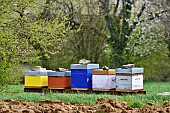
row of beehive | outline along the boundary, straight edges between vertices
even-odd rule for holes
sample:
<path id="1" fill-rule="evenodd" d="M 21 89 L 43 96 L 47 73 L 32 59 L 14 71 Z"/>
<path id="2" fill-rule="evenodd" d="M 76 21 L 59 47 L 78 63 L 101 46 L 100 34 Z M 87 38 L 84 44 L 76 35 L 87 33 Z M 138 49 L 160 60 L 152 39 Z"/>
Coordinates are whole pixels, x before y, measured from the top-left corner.
<path id="1" fill-rule="evenodd" d="M 143 68 L 139 68 L 125 69 L 117 68 L 116 70 L 116 74 L 114 69 L 104 70 L 99 69 L 99 64 L 90 64 L 86 65 L 78 64 L 71 64 L 71 71 L 62 72 L 50 71 L 26 71 L 25 74 L 25 86 L 28 87 L 34 87 L 47 86 L 50 88 L 64 88 L 71 87 L 72 89 L 83 88 L 90 89 L 92 88 L 97 90 L 97 89 L 101 90 L 102 89 L 109 89 L 126 90 L 130 90 L 143 89 Z"/>
<path id="2" fill-rule="evenodd" d="M 117 68 L 116 70 L 112 69 L 108 70 L 103 70 L 99 69 L 99 64 L 90 64 L 86 65 L 76 64 L 72 64 L 71 67 L 71 77 L 72 81 L 71 86 L 73 88 L 92 88 L 97 90 L 97 89 L 101 90 L 102 89 L 108 89 L 127 90 L 132 90 L 143 89 L 143 75 L 144 69 L 142 68 L 133 68 L 127 69 Z"/>
<path id="3" fill-rule="evenodd" d="M 50 88 L 63 88 L 70 87 L 70 77 L 71 73 L 70 71 L 60 72 L 53 71 L 49 70 L 41 71 L 33 71 L 29 70 L 25 72 L 25 87 L 44 87 L 48 86 Z"/>

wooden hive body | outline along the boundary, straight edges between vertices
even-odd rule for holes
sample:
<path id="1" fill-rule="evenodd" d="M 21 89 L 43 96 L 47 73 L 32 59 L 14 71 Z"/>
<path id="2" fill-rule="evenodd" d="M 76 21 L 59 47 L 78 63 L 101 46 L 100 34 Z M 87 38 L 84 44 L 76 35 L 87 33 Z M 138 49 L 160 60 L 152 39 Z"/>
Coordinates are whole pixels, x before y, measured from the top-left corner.
<path id="1" fill-rule="evenodd" d="M 69 72 L 49 72 L 48 75 L 48 87 L 51 88 L 67 88 L 71 86 L 71 82 L 70 84 L 71 80 L 71 77 L 70 76 L 71 72 L 67 71 Z"/>
<path id="2" fill-rule="evenodd" d="M 116 88 L 115 73 L 115 69 L 103 70 L 104 69 L 100 69 L 96 70 L 93 70 L 92 72 L 93 76 L 92 77 L 92 84 L 93 90 L 107 90 L 114 89 Z"/>
<path id="3" fill-rule="evenodd" d="M 143 89 L 143 68 L 139 68 L 125 69 L 118 68 L 117 70 L 116 68 L 116 90 L 138 90 Z"/>
<path id="4" fill-rule="evenodd" d="M 92 70 L 98 69 L 99 68 L 99 64 L 89 64 L 85 65 L 81 64 L 71 64 L 71 86 L 72 90 L 74 88 L 80 88 L 91 89 L 92 87 Z"/>

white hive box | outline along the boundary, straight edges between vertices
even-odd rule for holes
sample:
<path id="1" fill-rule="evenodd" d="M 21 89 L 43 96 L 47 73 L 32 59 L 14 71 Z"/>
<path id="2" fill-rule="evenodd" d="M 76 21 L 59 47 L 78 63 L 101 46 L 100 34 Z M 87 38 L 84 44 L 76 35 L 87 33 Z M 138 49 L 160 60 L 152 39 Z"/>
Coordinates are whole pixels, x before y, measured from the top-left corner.
<path id="1" fill-rule="evenodd" d="M 106 90 L 115 89 L 116 87 L 115 75 L 93 75 L 92 78 L 92 86 L 93 90 L 98 90 L 96 89 L 102 90 Z"/>
<path id="2" fill-rule="evenodd" d="M 143 74 L 131 74 L 134 76 L 117 76 L 116 74 L 116 90 L 136 90 L 143 89 Z M 123 75 L 122 73 L 121 75 Z"/>
<path id="3" fill-rule="evenodd" d="M 120 68 L 116 68 L 116 74 L 137 74 L 145 72 L 144 71 L 144 69 L 142 68 L 132 68 L 128 69 Z"/>
<path id="4" fill-rule="evenodd" d="M 116 71 L 116 90 L 138 90 L 143 89 L 143 75 L 144 69 L 142 68 L 133 68 L 127 69 L 121 68 L 117 68 Z"/>

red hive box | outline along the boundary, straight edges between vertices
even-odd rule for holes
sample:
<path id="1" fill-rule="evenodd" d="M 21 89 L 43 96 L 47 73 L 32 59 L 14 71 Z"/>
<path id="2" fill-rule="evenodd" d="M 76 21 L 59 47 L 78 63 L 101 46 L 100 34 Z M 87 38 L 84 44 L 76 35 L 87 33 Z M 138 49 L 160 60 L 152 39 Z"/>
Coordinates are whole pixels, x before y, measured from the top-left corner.
<path id="1" fill-rule="evenodd" d="M 70 77 L 58 76 L 49 76 L 48 79 L 48 87 L 51 88 L 65 88 L 70 87 Z"/>
<path id="2" fill-rule="evenodd" d="M 48 88 L 66 88 L 70 87 L 71 83 L 71 79 L 68 73 L 71 73 L 69 72 L 57 72 L 51 73 L 53 72 L 50 73 L 49 71 L 48 78 Z"/>

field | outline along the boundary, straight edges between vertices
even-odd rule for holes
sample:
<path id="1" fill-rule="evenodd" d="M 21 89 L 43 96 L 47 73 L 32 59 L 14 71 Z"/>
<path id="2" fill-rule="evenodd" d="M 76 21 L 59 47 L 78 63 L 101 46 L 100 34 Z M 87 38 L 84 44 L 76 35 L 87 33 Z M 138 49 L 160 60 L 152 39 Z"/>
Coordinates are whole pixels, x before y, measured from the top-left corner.
<path id="1" fill-rule="evenodd" d="M 170 96 L 162 96 L 157 94 L 159 93 L 166 92 L 170 92 L 170 82 L 144 82 L 144 89 L 146 90 L 147 94 L 145 95 L 140 94 L 136 95 L 125 95 L 121 96 L 117 95 L 101 94 L 89 94 L 81 93 L 77 92 L 77 94 L 59 93 L 55 93 L 49 92 L 45 94 L 34 93 L 28 92 L 24 92 L 23 90 L 24 86 L 22 85 L 13 85 L 9 86 L 9 89 L 5 90 L 2 94 L 1 92 L 0 98 L 1 100 L 8 99 L 21 100 L 29 102 L 38 102 L 42 100 L 60 100 L 66 102 L 76 103 L 78 104 L 82 103 L 90 105 L 94 105 L 95 104 L 97 99 L 100 98 L 113 98 L 119 101 L 123 101 L 128 103 L 131 107 L 141 107 L 143 103 L 151 102 L 158 103 L 160 104 L 170 100 Z"/>
<path id="2" fill-rule="evenodd" d="M 44 94 L 45 93 L 38 93 L 24 92 L 24 86 L 22 85 L 11 85 L 5 90 L 1 93 L 0 98 L 0 112 L 9 112 L 14 113 L 12 112 L 31 113 L 40 113 L 44 112 L 53 113 L 103 113 L 107 112 L 126 113 L 149 113 L 153 112 L 170 113 L 170 95 L 162 96 L 164 95 L 158 95 L 158 93 L 166 92 L 170 92 L 170 82 L 144 82 L 144 88 L 148 94 L 144 95 L 124 95 L 120 96 L 120 95 L 98 94 L 93 94 L 95 93 L 89 94 L 81 93 L 77 92 L 76 94 L 70 93 L 58 93 L 48 92 Z"/>

